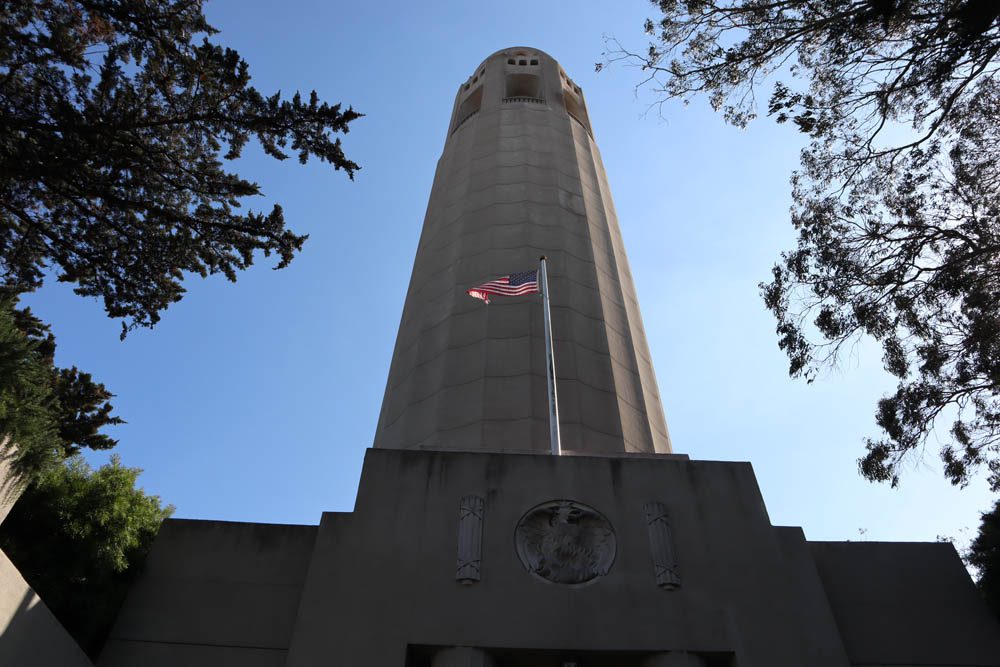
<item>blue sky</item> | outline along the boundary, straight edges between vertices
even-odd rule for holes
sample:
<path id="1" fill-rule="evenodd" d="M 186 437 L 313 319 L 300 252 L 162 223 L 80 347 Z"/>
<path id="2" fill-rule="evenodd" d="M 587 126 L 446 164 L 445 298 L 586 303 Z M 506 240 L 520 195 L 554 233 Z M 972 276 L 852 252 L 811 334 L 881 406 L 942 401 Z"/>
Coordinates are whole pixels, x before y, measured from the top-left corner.
<path id="1" fill-rule="evenodd" d="M 675 449 L 697 459 L 752 461 L 774 525 L 801 525 L 811 540 L 932 540 L 940 534 L 967 540 L 992 498 L 982 477 L 960 491 L 942 479 L 934 440 L 897 489 L 862 481 L 855 469 L 865 435 L 875 435 L 874 402 L 894 385 L 881 370 L 879 350 L 863 343 L 835 370 L 812 385 L 791 380 L 757 288 L 781 250 L 791 248 L 789 179 L 801 142 L 792 129 L 762 118 L 745 131 L 726 126 L 703 99 L 645 114 L 650 98 L 633 90 L 639 73 L 616 66 L 595 75 L 605 33 L 640 49 L 645 42 L 640 26 L 652 7 L 643 1 L 495 3 L 342 3 L 296 0 L 281 2 L 217 0 L 206 7 L 209 19 L 221 32 L 215 40 L 237 49 L 250 64 L 255 85 L 264 93 L 317 90 L 325 101 L 342 101 L 365 113 L 345 139 L 346 153 L 364 167 L 354 182 L 318 163 L 275 162 L 250 149 L 237 165 L 241 174 L 260 183 L 265 194 L 249 206 L 266 210 L 279 201 L 293 230 L 311 235 L 301 255 L 284 271 L 265 258 L 233 284 L 220 277 L 188 281 L 186 298 L 169 309 L 156 329 L 138 331 L 119 343 L 120 324 L 105 317 L 99 303 L 74 296 L 68 287 L 52 284 L 26 300 L 53 327 L 59 342 L 57 362 L 86 369 L 117 394 L 115 406 L 128 423 L 113 430 L 124 463 L 145 469 L 139 483 L 177 508 L 177 517 L 288 523 L 317 523 L 322 512 L 352 509 L 364 450 L 371 444 L 398 322 L 437 159 L 442 149 L 455 89 L 489 53 L 511 45 L 531 45 L 552 54 L 584 90 L 625 238 Z"/>

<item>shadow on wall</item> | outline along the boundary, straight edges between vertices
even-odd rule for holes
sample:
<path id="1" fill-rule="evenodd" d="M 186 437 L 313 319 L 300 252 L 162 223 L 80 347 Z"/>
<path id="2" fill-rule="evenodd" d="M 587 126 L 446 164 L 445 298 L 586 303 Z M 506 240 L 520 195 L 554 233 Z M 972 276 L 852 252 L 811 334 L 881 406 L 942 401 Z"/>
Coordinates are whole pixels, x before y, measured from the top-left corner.
<path id="1" fill-rule="evenodd" d="M 6 555 L 0 550 L 0 665 L 79 667 L 93 667 L 92 663 L 61 625 L 35 592 L 31 589 Z"/>

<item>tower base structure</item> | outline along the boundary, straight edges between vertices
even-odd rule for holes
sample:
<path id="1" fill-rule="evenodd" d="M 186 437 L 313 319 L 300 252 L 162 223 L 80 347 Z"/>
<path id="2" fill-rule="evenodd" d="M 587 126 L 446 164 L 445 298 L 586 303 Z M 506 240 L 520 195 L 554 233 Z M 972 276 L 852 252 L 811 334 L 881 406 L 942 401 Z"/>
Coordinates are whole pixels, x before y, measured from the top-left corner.
<path id="1" fill-rule="evenodd" d="M 682 455 L 573 456 L 369 449 L 353 513 L 325 513 L 317 527 L 168 519 L 153 547 L 145 571 L 129 595 L 98 665 L 102 667 L 312 667 L 317 666 L 474 667 L 807 667 L 1000 666 L 1000 627 L 977 593 L 953 546 L 937 543 L 809 542 L 800 528 L 772 526 L 749 463 L 693 461 Z"/>

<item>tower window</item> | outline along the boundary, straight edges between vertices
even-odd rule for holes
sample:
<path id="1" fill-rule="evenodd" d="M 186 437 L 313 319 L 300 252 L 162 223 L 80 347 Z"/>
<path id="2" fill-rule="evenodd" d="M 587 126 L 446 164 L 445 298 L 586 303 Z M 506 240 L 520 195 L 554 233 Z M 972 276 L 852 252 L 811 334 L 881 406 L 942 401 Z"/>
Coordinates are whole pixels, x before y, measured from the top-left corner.
<path id="1" fill-rule="evenodd" d="M 481 107 L 483 90 L 481 85 L 469 94 L 461 104 L 456 114 L 454 126 L 452 131 L 456 130 L 462 124 L 472 116 L 479 112 Z"/>
<path id="2" fill-rule="evenodd" d="M 566 110 L 570 116 L 586 128 L 588 132 L 590 131 L 589 120 L 586 110 L 580 98 L 571 90 L 563 89 L 563 98 Z"/>
<path id="3" fill-rule="evenodd" d="M 540 77 L 534 74 L 522 74 L 507 74 L 506 79 L 505 99 L 516 98 L 532 100 L 539 100 L 541 97 L 541 82 Z"/>
<path id="4" fill-rule="evenodd" d="M 515 60 L 511 58 L 507 60 L 507 64 L 512 65 L 516 64 L 515 63 Z"/>
<path id="5" fill-rule="evenodd" d="M 527 61 L 528 60 L 521 59 L 523 60 L 519 60 L 518 64 L 521 66 L 524 66 L 528 64 Z"/>
<path id="6" fill-rule="evenodd" d="M 539 61 L 536 59 L 532 59 L 530 62 L 531 65 L 534 66 L 538 65 Z"/>

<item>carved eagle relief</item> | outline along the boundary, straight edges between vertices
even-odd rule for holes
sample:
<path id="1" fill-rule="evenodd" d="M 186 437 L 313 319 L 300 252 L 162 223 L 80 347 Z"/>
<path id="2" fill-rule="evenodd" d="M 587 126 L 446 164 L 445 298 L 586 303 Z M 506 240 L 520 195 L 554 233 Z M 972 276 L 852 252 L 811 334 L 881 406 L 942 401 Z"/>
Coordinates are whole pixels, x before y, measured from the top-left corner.
<path id="1" fill-rule="evenodd" d="M 528 571 L 549 581 L 562 584 L 582 584 L 608 573 L 616 555 L 616 541 L 613 528 L 608 520 L 596 510 L 580 503 L 567 500 L 559 500 L 542 504 L 530 510 L 521 518 L 515 531 L 515 544 L 519 557 Z"/>

